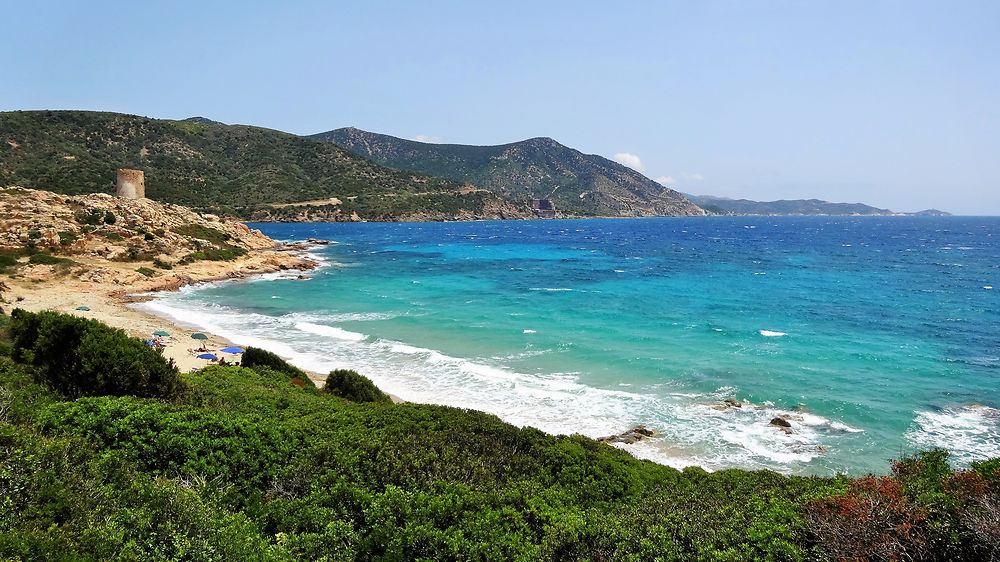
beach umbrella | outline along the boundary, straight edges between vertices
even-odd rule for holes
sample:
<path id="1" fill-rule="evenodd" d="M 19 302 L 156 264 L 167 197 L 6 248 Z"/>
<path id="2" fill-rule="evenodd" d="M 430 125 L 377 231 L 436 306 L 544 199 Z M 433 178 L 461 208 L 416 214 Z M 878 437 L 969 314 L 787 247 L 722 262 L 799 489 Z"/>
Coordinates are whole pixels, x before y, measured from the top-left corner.
<path id="1" fill-rule="evenodd" d="M 191 338 L 193 339 L 200 340 L 206 340 L 209 338 L 203 333 L 198 332 L 193 334 L 192 334 Z"/>
<path id="2" fill-rule="evenodd" d="M 76 310 L 81 311 L 90 311 L 91 309 L 87 306 L 80 306 L 76 308 Z"/>
<path id="3" fill-rule="evenodd" d="M 205 353 L 195 356 L 199 359 L 212 360 L 216 360 L 218 359 L 214 354 L 208 353 Z"/>
<path id="4" fill-rule="evenodd" d="M 148 346 L 153 347 L 155 347 L 156 343 L 151 340 L 147 339 L 145 342 Z"/>
<path id="5" fill-rule="evenodd" d="M 167 337 L 171 335 L 167 332 L 162 330 L 158 330 L 153 332 L 153 335 L 156 336 L 163 337 Z"/>
<path id="6" fill-rule="evenodd" d="M 233 354 L 239 354 L 244 352 L 243 348 L 232 346 L 234 347 L 227 347 L 220 349 L 221 352 Z"/>

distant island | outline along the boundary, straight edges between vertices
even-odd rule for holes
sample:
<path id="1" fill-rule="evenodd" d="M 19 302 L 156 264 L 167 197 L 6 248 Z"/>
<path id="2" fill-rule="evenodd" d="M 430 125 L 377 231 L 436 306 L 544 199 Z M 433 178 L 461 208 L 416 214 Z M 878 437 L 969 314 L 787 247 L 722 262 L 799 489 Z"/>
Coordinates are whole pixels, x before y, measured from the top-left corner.
<path id="1" fill-rule="evenodd" d="M 792 215 L 869 216 L 950 216 L 950 213 L 935 209 L 931 209 L 910 213 L 901 212 L 875 207 L 861 203 L 837 203 L 816 199 L 779 200 L 775 201 L 757 201 L 746 199 L 736 199 L 706 195 L 696 195 L 684 194 L 687 198 L 709 212 L 720 215 L 760 215 L 769 216 Z"/>

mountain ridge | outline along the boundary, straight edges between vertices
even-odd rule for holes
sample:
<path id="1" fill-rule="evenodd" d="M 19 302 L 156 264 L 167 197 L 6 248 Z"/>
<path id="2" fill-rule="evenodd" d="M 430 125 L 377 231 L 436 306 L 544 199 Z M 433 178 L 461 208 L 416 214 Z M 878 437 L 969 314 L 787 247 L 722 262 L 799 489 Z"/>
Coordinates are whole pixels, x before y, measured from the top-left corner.
<path id="1" fill-rule="evenodd" d="M 125 166 L 145 171 L 147 196 L 164 202 L 247 217 L 264 212 L 260 218 L 277 221 L 310 216 L 297 209 L 272 208 L 270 204 L 338 198 L 338 205 L 326 205 L 319 214 L 321 220 L 446 220 L 458 218 L 519 218 L 531 215 L 526 205 L 521 210 L 490 193 L 450 180 L 387 168 L 333 145 L 276 130 L 246 125 L 227 125 L 202 117 L 172 120 L 108 112 L 32 110 L 0 113 L 0 186 L 22 186 L 71 195 L 114 192 L 115 169 Z"/>
<path id="2" fill-rule="evenodd" d="M 473 145 L 421 142 L 363 130 L 355 127 L 346 127 L 312 135 L 308 138 L 326 141 L 383 165 L 402 170 L 410 170 L 455 181 L 470 183 L 514 200 L 537 199 L 552 199 L 558 210 L 567 215 L 594 216 L 616 216 L 705 215 L 704 211 L 681 194 L 658 183 L 627 167 L 598 155 L 589 155 L 560 143 L 550 137 L 534 137 L 520 141 L 495 145 Z"/>

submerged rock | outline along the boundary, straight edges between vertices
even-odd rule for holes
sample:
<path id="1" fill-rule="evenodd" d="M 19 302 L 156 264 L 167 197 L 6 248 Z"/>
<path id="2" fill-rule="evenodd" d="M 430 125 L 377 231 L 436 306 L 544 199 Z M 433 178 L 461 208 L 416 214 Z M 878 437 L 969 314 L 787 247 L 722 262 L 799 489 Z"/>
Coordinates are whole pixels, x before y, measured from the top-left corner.
<path id="1" fill-rule="evenodd" d="M 781 417 L 774 417 L 769 423 L 769 425 L 776 426 L 784 428 L 791 428 L 791 425 L 789 421 Z"/>
<path id="2" fill-rule="evenodd" d="M 598 441 L 609 443 L 618 443 L 633 444 L 647 438 L 655 436 L 655 432 L 642 425 L 637 426 L 620 434 L 598 438 Z"/>

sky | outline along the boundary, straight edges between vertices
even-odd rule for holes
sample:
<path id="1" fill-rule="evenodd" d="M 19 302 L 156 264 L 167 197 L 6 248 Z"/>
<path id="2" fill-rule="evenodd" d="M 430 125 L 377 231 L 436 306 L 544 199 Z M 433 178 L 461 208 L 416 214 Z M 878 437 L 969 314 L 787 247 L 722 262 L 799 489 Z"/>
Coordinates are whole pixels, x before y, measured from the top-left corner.
<path id="1" fill-rule="evenodd" d="M 500 144 L 544 135 L 576 149 L 614 159 L 682 192 L 754 199 L 817 198 L 911 211 L 934 207 L 959 214 L 1000 214 L 1000 1 L 737 1 L 631 2 L 547 1 L 463 2 L 157 1 L 127 2 L 34 1 L 5 3 L 1 60 L 0 109 L 86 109 L 124 112 L 161 118 L 197 116 L 306 134 L 347 126 L 418 140 L 465 144 Z"/>

